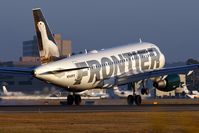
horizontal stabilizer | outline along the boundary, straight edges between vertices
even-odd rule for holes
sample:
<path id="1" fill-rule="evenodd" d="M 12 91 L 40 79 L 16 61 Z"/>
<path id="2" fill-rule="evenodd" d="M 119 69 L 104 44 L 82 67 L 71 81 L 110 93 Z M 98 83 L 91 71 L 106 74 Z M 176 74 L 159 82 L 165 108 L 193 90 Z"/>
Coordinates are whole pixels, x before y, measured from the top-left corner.
<path id="1" fill-rule="evenodd" d="M 28 68 L 14 67 L 0 67 L 0 74 L 6 73 L 7 74 L 13 74 L 28 75 L 33 75 L 34 71 L 34 68 Z"/>

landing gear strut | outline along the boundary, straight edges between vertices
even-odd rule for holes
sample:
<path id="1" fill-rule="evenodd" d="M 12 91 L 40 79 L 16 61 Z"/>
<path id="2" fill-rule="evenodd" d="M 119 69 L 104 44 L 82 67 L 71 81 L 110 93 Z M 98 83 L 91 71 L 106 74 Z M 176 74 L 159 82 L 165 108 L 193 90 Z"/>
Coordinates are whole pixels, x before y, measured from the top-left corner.
<path id="1" fill-rule="evenodd" d="M 149 89 L 145 87 L 145 80 L 142 81 L 142 86 L 141 93 L 142 95 L 146 94 L 147 96 L 149 93 Z M 148 81 L 148 80 L 147 79 L 147 81 Z"/>

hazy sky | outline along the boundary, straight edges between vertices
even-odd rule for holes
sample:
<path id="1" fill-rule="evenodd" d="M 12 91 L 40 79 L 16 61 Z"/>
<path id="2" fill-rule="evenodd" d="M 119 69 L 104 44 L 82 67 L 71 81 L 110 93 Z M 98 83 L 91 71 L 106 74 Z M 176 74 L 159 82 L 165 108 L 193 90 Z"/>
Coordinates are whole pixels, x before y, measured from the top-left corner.
<path id="1" fill-rule="evenodd" d="M 199 0 L 120 0 L 53 0 L 0 0 L 0 38 L 1 42 L 0 47 L 0 60 L 6 61 L 9 60 L 17 60 L 22 54 L 22 41 L 32 39 L 32 36 L 35 35 L 32 14 L 32 8 L 41 7 L 51 29 L 55 33 L 61 33 L 64 39 L 71 39 L 73 44 L 73 51 L 75 52 L 84 51 L 84 49 L 99 49 L 106 48 L 138 42 L 140 37 L 144 41 L 153 43 L 159 46 L 161 50 L 165 55 L 168 62 L 183 61 L 191 57 L 199 60 Z"/>

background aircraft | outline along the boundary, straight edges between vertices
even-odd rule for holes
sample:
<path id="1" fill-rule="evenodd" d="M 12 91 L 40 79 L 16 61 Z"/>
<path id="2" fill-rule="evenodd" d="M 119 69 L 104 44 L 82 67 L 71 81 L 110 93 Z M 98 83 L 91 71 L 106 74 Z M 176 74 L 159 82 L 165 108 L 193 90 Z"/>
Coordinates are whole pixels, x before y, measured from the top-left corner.
<path id="1" fill-rule="evenodd" d="M 8 92 L 7 88 L 5 87 L 7 86 L 2 86 L 3 90 L 2 94 L 0 95 L 7 96 L 24 96 L 25 94 L 21 92 Z"/>
<path id="2" fill-rule="evenodd" d="M 198 99 L 199 97 L 199 92 L 197 91 L 191 91 L 191 93 L 186 94 L 189 98 L 194 99 Z"/>

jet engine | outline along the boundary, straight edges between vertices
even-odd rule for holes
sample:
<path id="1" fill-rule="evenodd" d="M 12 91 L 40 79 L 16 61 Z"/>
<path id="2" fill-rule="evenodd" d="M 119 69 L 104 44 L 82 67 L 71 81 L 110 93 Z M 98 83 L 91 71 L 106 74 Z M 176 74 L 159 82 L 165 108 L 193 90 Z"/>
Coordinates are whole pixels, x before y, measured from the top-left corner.
<path id="1" fill-rule="evenodd" d="M 181 81 L 180 83 L 180 79 L 179 75 L 175 74 L 171 74 L 173 75 L 168 75 L 165 79 L 161 79 L 154 81 L 153 86 L 159 90 L 162 91 L 166 92 L 175 90 L 178 86 L 179 88 Z"/>

